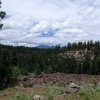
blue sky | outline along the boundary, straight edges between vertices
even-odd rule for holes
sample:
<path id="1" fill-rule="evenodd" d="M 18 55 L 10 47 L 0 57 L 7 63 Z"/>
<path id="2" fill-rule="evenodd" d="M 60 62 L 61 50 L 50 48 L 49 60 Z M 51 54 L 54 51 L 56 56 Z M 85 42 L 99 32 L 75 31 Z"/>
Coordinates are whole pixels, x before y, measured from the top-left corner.
<path id="1" fill-rule="evenodd" d="M 3 6 L 2 4 L 2 9 L 7 12 L 7 16 L 3 21 L 4 25 L 3 30 L 0 31 L 0 43 L 14 45 L 34 46 L 43 45 L 54 45 L 61 44 L 62 46 L 67 44 L 67 42 L 74 42 L 91 40 L 91 39 L 95 40 L 99 40 L 100 34 L 100 0 L 2 0 Z"/>

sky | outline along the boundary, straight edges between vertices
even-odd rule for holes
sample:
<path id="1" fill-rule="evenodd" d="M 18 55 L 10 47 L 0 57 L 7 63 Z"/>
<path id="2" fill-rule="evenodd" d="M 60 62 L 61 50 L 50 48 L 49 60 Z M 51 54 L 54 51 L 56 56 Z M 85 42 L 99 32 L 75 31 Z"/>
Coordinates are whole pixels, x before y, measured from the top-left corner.
<path id="1" fill-rule="evenodd" d="M 93 40 L 99 40 L 100 34 L 100 0 L 2 0 L 2 9 L 0 10 L 6 11 L 7 14 L 5 19 L 3 21 L 4 26 L 2 30 L 0 30 L 0 43 L 5 44 L 21 46 L 20 45 L 26 46 L 30 46 L 33 47 L 41 45 L 50 45 L 48 46 L 56 45 L 60 44 L 62 46 L 66 45 L 69 42 L 75 42 Z"/>

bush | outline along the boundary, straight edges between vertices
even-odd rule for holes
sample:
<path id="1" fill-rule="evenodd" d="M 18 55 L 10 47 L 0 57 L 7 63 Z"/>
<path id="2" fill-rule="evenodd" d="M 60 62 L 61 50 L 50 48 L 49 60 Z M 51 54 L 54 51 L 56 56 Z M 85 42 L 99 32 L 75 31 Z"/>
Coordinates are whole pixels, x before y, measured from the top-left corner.
<path id="1" fill-rule="evenodd" d="M 51 96 L 47 99 L 50 100 L 54 100 L 53 97 L 54 96 Z"/>
<path id="2" fill-rule="evenodd" d="M 15 66 L 11 67 L 11 77 L 15 77 L 16 78 L 21 75 L 21 71 L 18 66 Z"/>

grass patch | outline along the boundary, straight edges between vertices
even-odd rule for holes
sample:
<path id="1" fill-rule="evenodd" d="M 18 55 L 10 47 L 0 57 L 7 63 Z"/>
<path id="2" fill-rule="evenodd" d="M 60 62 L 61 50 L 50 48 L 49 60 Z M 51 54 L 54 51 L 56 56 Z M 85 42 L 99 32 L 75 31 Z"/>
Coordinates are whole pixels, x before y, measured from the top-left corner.
<path id="1" fill-rule="evenodd" d="M 54 97 L 55 99 L 58 95 L 62 95 L 64 92 L 65 87 L 64 89 L 64 87 L 48 86 L 46 87 L 42 87 L 26 88 L 19 88 L 21 87 L 15 88 L 10 88 L 0 91 L 0 100 L 31 100 L 34 95 L 40 95 L 46 98 L 48 98 L 48 100 L 54 100 Z M 100 87 L 98 87 L 94 90 L 91 88 L 85 87 L 85 88 L 83 87 L 79 92 L 72 94 L 68 95 L 68 94 L 63 96 L 64 99 L 62 100 L 67 100 L 65 99 L 69 97 L 69 100 L 75 100 L 76 100 L 76 96 L 80 99 L 77 99 L 78 100 L 100 100 Z"/>
<path id="2" fill-rule="evenodd" d="M 47 100 L 53 100 L 53 98 L 64 93 L 64 92 L 62 87 L 58 87 L 50 86 L 52 87 L 48 86 L 50 87 L 41 87 L 27 88 L 19 88 L 21 87 L 15 88 L 9 88 L 5 90 L 1 91 L 0 92 L 0 97 L 2 97 L 2 99 L 0 99 L 1 100 L 31 100 L 34 95 L 40 95 L 45 97 L 49 99 Z"/>

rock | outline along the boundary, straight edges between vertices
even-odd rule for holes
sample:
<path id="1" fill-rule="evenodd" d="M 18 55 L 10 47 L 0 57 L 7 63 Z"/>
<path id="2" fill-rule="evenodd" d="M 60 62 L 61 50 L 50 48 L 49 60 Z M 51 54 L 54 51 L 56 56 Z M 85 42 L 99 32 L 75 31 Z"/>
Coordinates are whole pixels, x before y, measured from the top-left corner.
<path id="1" fill-rule="evenodd" d="M 69 86 L 74 89 L 79 89 L 80 88 L 77 84 L 73 83 L 70 83 Z"/>
<path id="2" fill-rule="evenodd" d="M 33 96 L 32 100 L 45 100 L 45 98 L 44 97 L 39 95 L 34 95 L 36 96 Z"/>
<path id="3" fill-rule="evenodd" d="M 21 83 L 18 84 L 19 87 L 23 87 L 23 84 Z"/>
<path id="4" fill-rule="evenodd" d="M 71 82 L 72 83 L 68 83 L 70 84 L 68 85 L 66 90 L 65 91 L 67 94 L 71 93 L 75 93 L 76 92 L 80 89 L 79 85 L 76 84 Z"/>

